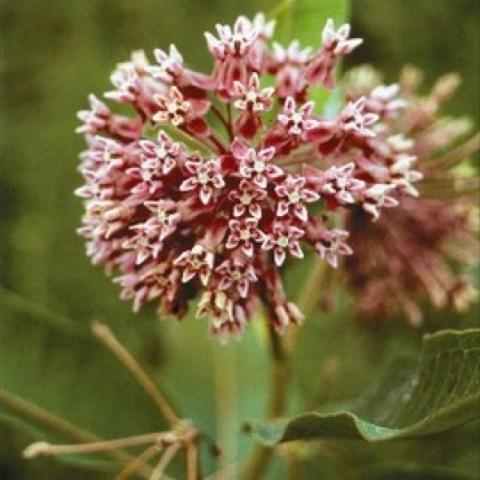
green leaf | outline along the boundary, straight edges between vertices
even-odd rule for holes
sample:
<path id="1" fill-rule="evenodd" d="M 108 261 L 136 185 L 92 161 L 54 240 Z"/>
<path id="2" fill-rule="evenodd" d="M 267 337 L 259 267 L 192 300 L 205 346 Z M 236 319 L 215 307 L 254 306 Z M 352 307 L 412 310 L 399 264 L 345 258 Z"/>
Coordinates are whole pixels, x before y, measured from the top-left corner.
<path id="1" fill-rule="evenodd" d="M 330 438 L 360 439 L 372 442 L 421 436 L 445 431 L 479 417 L 480 395 L 480 329 L 462 330 L 464 331 L 446 330 L 425 337 L 420 359 L 405 358 L 394 361 L 374 385 L 354 401 L 344 404 L 270 423 L 252 423 L 250 428 L 261 442 L 270 445 L 291 441 Z"/>

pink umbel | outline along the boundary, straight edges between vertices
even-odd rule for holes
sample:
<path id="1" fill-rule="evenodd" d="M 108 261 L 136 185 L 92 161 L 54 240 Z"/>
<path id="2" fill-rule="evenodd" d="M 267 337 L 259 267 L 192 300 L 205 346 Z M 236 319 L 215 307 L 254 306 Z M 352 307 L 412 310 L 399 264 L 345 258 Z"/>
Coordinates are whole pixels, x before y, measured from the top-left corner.
<path id="1" fill-rule="evenodd" d="M 472 125 L 464 119 L 453 118 L 441 115 L 441 107 L 459 86 L 459 77 L 453 73 L 440 77 L 430 92 L 420 94 L 421 71 L 409 66 L 403 70 L 398 84 L 387 87 L 379 85 L 378 73 L 366 65 L 348 72 L 345 83 L 347 96 L 353 103 L 359 98 L 366 98 L 364 105 L 367 110 L 380 116 L 382 128 L 371 142 L 372 152 L 370 158 L 361 158 L 358 163 L 362 169 L 379 182 L 389 178 L 388 183 L 395 186 L 394 192 L 402 192 L 401 197 L 373 186 L 383 198 L 384 206 L 401 200 L 393 215 L 384 215 L 376 222 L 368 222 L 368 212 L 375 214 L 373 207 L 365 204 L 363 208 L 355 207 L 345 212 L 344 228 L 350 232 L 349 243 L 356 252 L 345 261 L 344 271 L 359 320 L 377 328 L 387 321 L 397 318 L 405 319 L 413 326 L 419 326 L 425 319 L 422 311 L 427 302 L 438 308 L 450 308 L 459 312 L 465 312 L 478 295 L 467 274 L 467 269 L 478 262 L 478 200 L 479 184 L 478 173 L 469 167 L 469 159 L 480 147 L 480 135 L 471 133 Z M 385 164 L 374 161 L 376 155 L 391 159 Z M 417 171 L 410 169 L 415 162 Z"/>
<path id="2" fill-rule="evenodd" d="M 397 206 L 406 195 L 418 195 L 413 183 L 422 177 L 413 168 L 415 157 L 402 151 L 392 157 L 390 145 L 382 133 L 382 115 L 393 119 L 406 107 L 395 86 L 385 86 L 364 97 L 348 100 L 335 117 L 324 118 L 309 97 L 313 88 L 333 88 L 337 62 L 362 42 L 349 37 L 350 26 L 335 28 L 330 19 L 323 32 L 323 43 L 316 53 L 295 41 L 286 48 L 270 43 L 275 24 L 260 13 L 252 20 L 240 16 L 233 26 L 216 25 L 216 34 L 206 33 L 208 48 L 213 57 L 213 70 L 210 75 L 189 70 L 176 46 L 154 52 L 155 62 L 151 65 L 143 52 L 134 53 L 130 62 L 119 64 L 112 76 L 113 90 L 104 95 L 110 100 L 131 106 L 130 116 L 116 114 L 94 95 L 90 96 L 90 109 L 81 111 L 78 132 L 85 135 L 88 147 L 81 155 L 80 171 L 86 182 L 76 193 L 85 199 L 86 212 L 79 233 L 87 239 L 87 253 L 95 264 L 103 264 L 122 289 L 121 298 L 133 300 L 135 310 L 153 299 L 159 303 L 159 314 L 181 317 L 188 311 L 188 302 L 201 294 L 197 316 L 210 318 L 210 331 L 223 338 L 240 333 L 262 303 L 274 327 L 281 333 L 289 324 L 302 322 L 303 315 L 285 294 L 279 269 L 288 261 L 315 252 L 335 268 L 341 256 L 353 254 L 348 244 L 349 231 L 339 227 L 344 209 L 359 208 L 367 213 L 369 223 L 379 217 L 384 209 Z"/>

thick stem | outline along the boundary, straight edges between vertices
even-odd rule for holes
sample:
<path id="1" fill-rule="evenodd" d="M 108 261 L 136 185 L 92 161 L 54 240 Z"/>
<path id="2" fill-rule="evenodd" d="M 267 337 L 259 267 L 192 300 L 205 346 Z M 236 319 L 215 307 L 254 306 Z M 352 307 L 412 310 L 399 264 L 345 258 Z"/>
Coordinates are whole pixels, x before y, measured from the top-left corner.
<path id="1" fill-rule="evenodd" d="M 267 413 L 269 418 L 275 418 L 284 414 L 286 406 L 288 387 L 288 358 L 281 338 L 274 329 L 272 322 L 268 321 L 268 326 L 272 364 L 270 391 L 270 396 Z M 242 480 L 255 480 L 261 478 L 267 467 L 273 455 L 273 448 L 257 445 L 245 465 L 241 477 Z"/>
<path id="2" fill-rule="evenodd" d="M 284 413 L 286 405 L 288 384 L 288 361 L 286 351 L 284 347 L 282 338 L 277 334 L 271 322 L 268 325 L 271 348 L 272 360 L 273 358 L 270 402 L 268 410 L 268 417 L 273 418 L 280 416 Z"/>
<path id="3" fill-rule="evenodd" d="M 214 364 L 214 375 L 216 414 L 217 439 L 222 451 L 217 460 L 219 469 L 216 480 L 226 480 L 236 477 L 236 472 L 228 472 L 228 476 L 222 475 L 222 473 L 226 464 L 236 458 L 238 450 L 237 440 L 236 436 L 231 434 L 236 428 L 236 420 L 238 412 L 237 397 L 237 374 L 236 370 L 237 352 L 234 345 L 230 345 L 226 348 L 222 345 L 212 345 Z"/>
<path id="4" fill-rule="evenodd" d="M 268 418 L 274 418 L 282 416 L 285 412 L 287 399 L 289 376 L 288 354 L 284 340 L 275 332 L 272 322 L 268 322 L 268 328 L 271 348 L 272 368 L 268 414 Z M 318 260 L 308 278 L 298 301 L 299 307 L 306 316 L 313 310 L 318 296 L 319 288 L 318 288 L 325 273 L 325 266 L 323 261 Z M 257 446 L 246 463 L 242 473 L 242 480 L 255 480 L 261 478 L 267 467 L 273 455 L 273 448 L 261 446 Z M 295 337 L 288 337 L 288 351 L 292 351 Z M 295 462 L 295 458 L 289 458 L 289 465 Z"/>

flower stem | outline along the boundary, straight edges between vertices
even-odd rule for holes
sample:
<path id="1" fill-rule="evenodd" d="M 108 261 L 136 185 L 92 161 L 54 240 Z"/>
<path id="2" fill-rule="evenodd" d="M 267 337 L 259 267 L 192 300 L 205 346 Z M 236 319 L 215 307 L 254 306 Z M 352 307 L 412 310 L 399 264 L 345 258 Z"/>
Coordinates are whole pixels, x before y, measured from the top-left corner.
<path id="1" fill-rule="evenodd" d="M 233 140 L 233 134 L 231 124 L 231 120 L 226 118 L 225 117 L 218 107 L 212 103 L 211 109 L 212 111 L 218 118 L 221 121 L 225 128 L 231 141 Z"/>
<path id="2" fill-rule="evenodd" d="M 199 464 L 198 449 L 194 444 L 189 444 L 186 448 L 186 456 L 187 476 L 187 480 L 198 480 Z"/>
<path id="3" fill-rule="evenodd" d="M 164 477 L 164 472 L 173 459 L 177 452 L 180 450 L 181 446 L 178 444 L 173 444 L 167 448 L 164 453 L 160 460 L 154 469 L 151 476 L 149 480 L 159 480 Z"/>
<path id="4" fill-rule="evenodd" d="M 132 475 L 136 474 L 141 467 L 155 457 L 161 450 L 161 445 L 155 444 L 150 446 L 139 455 L 136 457 L 122 469 L 120 473 L 116 476 L 114 480 L 128 480 Z"/>
<path id="5" fill-rule="evenodd" d="M 162 433 L 155 433 L 146 434 L 110 440 L 79 444 L 57 445 L 53 445 L 46 442 L 37 442 L 26 448 L 23 455 L 27 458 L 33 458 L 40 455 L 82 454 L 89 453 L 108 452 L 117 450 L 123 448 L 133 447 L 152 443 L 156 443 L 162 439 Z"/>
<path id="6" fill-rule="evenodd" d="M 276 333 L 273 327 L 272 322 L 268 322 L 268 327 L 272 365 L 272 369 L 269 404 L 267 412 L 269 418 L 274 418 L 282 416 L 285 412 L 288 392 L 289 372 L 288 352 L 292 350 L 295 342 L 296 336 L 290 336 L 288 344 Z M 325 273 L 325 262 L 318 259 L 306 282 L 298 301 L 298 306 L 306 316 L 312 311 L 315 305 L 319 289 L 319 285 Z M 253 451 L 246 463 L 241 476 L 242 480 L 255 480 L 261 478 L 267 467 L 273 455 L 273 448 L 258 445 Z M 295 462 L 295 458 L 289 458 L 289 464 Z"/>
<path id="7" fill-rule="evenodd" d="M 329 268 L 327 263 L 319 258 L 315 258 L 314 265 L 302 289 L 297 301 L 297 305 L 306 317 L 310 314 L 315 307 L 316 302 L 319 300 L 321 294 L 323 293 L 321 289 L 322 280 Z"/>
<path id="8" fill-rule="evenodd" d="M 288 357 L 281 338 L 276 332 L 273 327 L 272 322 L 268 322 L 268 327 L 272 365 L 270 392 L 270 396 L 267 413 L 269 418 L 275 418 L 284 414 L 286 405 L 288 386 Z M 245 465 L 241 477 L 242 480 L 255 480 L 261 478 L 267 467 L 271 459 L 273 452 L 272 447 L 266 447 L 261 445 L 257 445 Z"/>
<path id="9" fill-rule="evenodd" d="M 215 343 L 212 347 L 213 353 L 216 414 L 217 438 L 219 443 L 222 447 L 222 453 L 218 458 L 219 473 L 216 478 L 218 480 L 225 480 L 236 476 L 236 472 L 228 472 L 228 476 L 222 476 L 222 472 L 227 463 L 236 457 L 238 449 L 237 440 L 236 436 L 230 433 L 236 429 L 235 421 L 238 414 L 237 395 L 237 374 L 236 370 L 237 358 L 237 352 L 234 345 L 230 345 L 226 348 Z"/>
<path id="10" fill-rule="evenodd" d="M 284 413 L 286 405 L 288 381 L 288 360 L 286 351 L 284 347 L 282 338 L 275 331 L 271 322 L 269 322 L 268 328 L 271 347 L 271 351 L 273 362 L 270 402 L 268 412 L 268 416 L 272 418 L 280 416 Z"/>

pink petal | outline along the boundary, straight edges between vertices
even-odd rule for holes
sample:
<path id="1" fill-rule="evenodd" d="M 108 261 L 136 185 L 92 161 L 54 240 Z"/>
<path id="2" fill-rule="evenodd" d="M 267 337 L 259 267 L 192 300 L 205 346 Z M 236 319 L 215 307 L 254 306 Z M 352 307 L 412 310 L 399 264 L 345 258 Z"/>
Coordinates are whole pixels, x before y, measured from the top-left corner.
<path id="1" fill-rule="evenodd" d="M 288 214 L 288 202 L 282 200 L 278 202 L 276 212 L 277 216 L 282 217 Z"/>
<path id="2" fill-rule="evenodd" d="M 262 215 L 262 211 L 260 206 L 256 203 L 252 203 L 249 207 L 249 214 L 258 219 L 260 219 Z"/>
<path id="3" fill-rule="evenodd" d="M 286 256 L 286 254 L 284 250 L 280 248 L 275 248 L 274 251 L 274 258 L 275 264 L 279 267 L 284 263 Z"/>
<path id="4" fill-rule="evenodd" d="M 238 283 L 237 288 L 239 293 L 242 298 L 246 298 L 248 296 L 249 282 L 246 280 L 242 280 Z"/>
<path id="5" fill-rule="evenodd" d="M 211 187 L 205 186 L 201 188 L 199 192 L 199 196 L 201 201 L 204 205 L 208 205 L 212 197 L 213 191 Z"/>
<path id="6" fill-rule="evenodd" d="M 190 191 L 195 189 L 198 183 L 198 181 L 195 177 L 191 177 L 183 181 L 179 188 L 181 192 L 182 191 Z"/>
<path id="7" fill-rule="evenodd" d="M 231 145 L 231 150 L 233 154 L 237 159 L 242 160 L 246 160 L 248 156 L 248 150 L 249 150 L 247 145 L 237 138 L 235 138 Z"/>
<path id="8" fill-rule="evenodd" d="M 301 249 L 299 242 L 295 241 L 289 243 L 289 252 L 294 256 L 298 258 L 303 258 L 304 256 L 303 252 Z"/>

